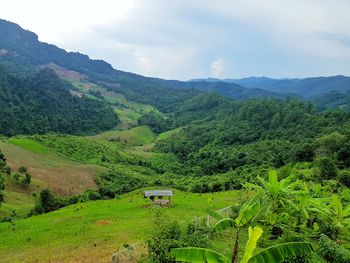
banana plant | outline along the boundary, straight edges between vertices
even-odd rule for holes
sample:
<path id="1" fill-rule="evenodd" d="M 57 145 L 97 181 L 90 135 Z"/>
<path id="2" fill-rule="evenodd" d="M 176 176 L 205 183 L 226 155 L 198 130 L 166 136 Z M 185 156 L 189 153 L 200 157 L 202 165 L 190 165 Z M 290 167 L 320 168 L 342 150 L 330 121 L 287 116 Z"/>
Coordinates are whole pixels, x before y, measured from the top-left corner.
<path id="1" fill-rule="evenodd" d="M 257 193 L 252 199 L 244 204 L 241 209 L 238 215 L 235 219 L 229 218 L 224 218 L 220 215 L 215 212 L 211 211 L 209 214 L 219 220 L 213 227 L 216 232 L 224 230 L 228 228 L 235 228 L 236 231 L 235 236 L 235 241 L 233 249 L 233 253 L 232 262 L 237 263 L 238 261 L 239 238 L 241 230 L 253 221 L 259 213 L 261 209 L 261 193 Z"/>
<path id="2" fill-rule="evenodd" d="M 263 232 L 262 228 L 258 226 L 253 227 L 255 228 L 249 227 L 248 232 L 249 236 L 242 259 L 241 259 L 240 263 L 279 263 L 288 257 L 294 257 L 301 254 L 307 254 L 314 251 L 311 243 L 305 242 L 290 242 L 276 245 L 265 249 L 255 254 L 254 251 L 256 249 L 256 245 Z M 175 260 L 179 262 L 200 263 L 230 263 L 236 262 L 233 255 L 231 259 L 230 259 L 222 254 L 212 250 L 203 248 L 188 247 L 184 248 L 179 248 L 173 249 L 171 253 Z"/>
<path id="3" fill-rule="evenodd" d="M 332 201 L 330 205 L 330 211 L 331 211 L 334 224 L 339 228 L 343 228 L 345 226 L 349 226 L 350 224 L 350 206 L 344 209 L 340 198 L 338 197 L 339 196 L 334 194 L 332 197 Z"/>
<path id="4" fill-rule="evenodd" d="M 292 177 L 290 176 L 282 180 L 278 180 L 277 172 L 274 170 L 270 170 L 268 176 L 268 181 L 260 177 L 256 177 L 260 181 L 260 185 L 250 183 L 246 183 L 244 187 L 258 191 L 262 193 L 262 207 L 263 215 L 261 215 L 262 221 L 266 224 L 273 226 L 278 222 L 279 225 L 286 225 L 291 223 L 291 219 L 290 212 L 299 212 L 299 204 L 304 202 L 303 200 L 299 200 L 299 202 L 294 198 L 299 190 L 295 190 L 296 187 L 303 188 L 303 185 L 298 181 L 292 183 Z M 303 209 L 303 216 L 308 217 L 306 209 Z M 296 225 L 299 222 L 295 222 Z"/>

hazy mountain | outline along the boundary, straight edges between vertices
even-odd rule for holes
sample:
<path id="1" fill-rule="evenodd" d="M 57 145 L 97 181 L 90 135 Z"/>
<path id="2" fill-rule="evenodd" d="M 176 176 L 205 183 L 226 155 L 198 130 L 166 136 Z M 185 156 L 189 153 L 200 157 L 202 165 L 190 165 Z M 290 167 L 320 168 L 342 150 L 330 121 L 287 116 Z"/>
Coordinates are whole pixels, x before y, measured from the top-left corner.
<path id="1" fill-rule="evenodd" d="M 316 96 L 327 93 L 334 90 L 342 93 L 350 90 L 350 77 L 342 76 L 321 77 L 301 78 L 285 79 L 276 79 L 264 77 L 253 77 L 238 79 L 224 79 L 220 80 L 216 79 L 211 79 L 193 80 L 190 82 L 197 81 L 204 81 L 208 82 L 219 81 L 230 83 L 234 83 L 238 84 L 247 88 L 259 89 L 263 89 L 270 92 L 286 94 L 295 94 L 304 98 L 308 98 Z"/>
<path id="2" fill-rule="evenodd" d="M 145 103 L 149 103 L 162 108 L 164 103 L 168 105 L 174 102 L 170 101 L 170 97 L 177 97 L 174 101 L 179 101 L 179 98 L 184 99 L 198 94 L 190 90 L 196 90 L 220 93 L 220 94 L 237 99 L 241 99 L 255 97 L 280 97 L 280 95 L 258 89 L 252 90 L 248 89 L 236 84 L 228 84 L 220 82 L 213 85 L 206 82 L 194 83 L 149 78 L 135 74 L 114 69 L 111 65 L 104 61 L 100 60 L 92 60 L 86 55 L 76 52 L 68 52 L 53 45 L 45 43 L 39 41 L 36 34 L 23 29 L 18 25 L 4 20 L 0 20 L 0 61 L 14 62 L 23 66 L 35 67 L 52 63 L 59 65 L 61 67 L 81 73 L 87 76 L 89 80 L 107 86 L 111 89 L 123 93 L 129 99 Z M 167 88 L 185 89 L 182 92 L 170 90 Z M 165 95 L 169 98 L 164 99 Z"/>

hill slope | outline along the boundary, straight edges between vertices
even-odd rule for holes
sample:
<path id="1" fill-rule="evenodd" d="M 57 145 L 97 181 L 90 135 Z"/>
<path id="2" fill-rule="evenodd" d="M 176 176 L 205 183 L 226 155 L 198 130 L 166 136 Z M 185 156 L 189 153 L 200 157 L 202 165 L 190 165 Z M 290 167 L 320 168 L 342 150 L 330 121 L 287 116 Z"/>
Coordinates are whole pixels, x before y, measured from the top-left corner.
<path id="1" fill-rule="evenodd" d="M 117 200 L 112 200 L 91 202 L 70 206 L 48 214 L 17 220 L 13 230 L 10 223 L 0 223 L 0 231 L 2 235 L 0 242 L 0 256 L 3 262 L 12 262 L 16 261 L 37 262 L 109 262 L 112 254 L 117 250 L 122 248 L 124 244 L 129 244 L 141 240 L 146 237 L 156 219 L 156 215 L 161 211 L 155 207 L 151 208 L 148 200 L 143 199 L 141 190 L 128 194 Z M 172 220 L 190 221 L 196 216 L 205 216 L 205 210 L 208 205 L 208 198 L 213 198 L 214 202 L 213 210 L 232 205 L 237 198 L 238 191 L 224 192 L 213 194 L 189 194 L 176 191 L 173 200 L 173 207 L 165 209 L 161 212 L 163 217 L 167 216 Z"/>
<path id="2" fill-rule="evenodd" d="M 139 102 L 150 104 L 157 107 L 161 110 L 170 111 L 178 106 L 181 102 L 198 94 L 194 89 L 205 91 L 215 92 L 235 98 L 279 96 L 259 89 L 253 91 L 234 84 L 225 84 L 232 87 L 233 92 L 229 91 L 226 87 L 216 87 L 222 85 L 218 82 L 215 87 L 205 82 L 198 84 L 178 81 L 175 84 L 176 88 L 183 88 L 183 90 L 174 90 L 174 83 L 173 81 L 163 80 L 145 77 L 135 74 L 113 69 L 111 65 L 101 60 L 91 60 L 88 56 L 74 52 L 68 52 L 53 45 L 40 42 L 37 35 L 23 29 L 18 25 L 4 20 L 0 20 L 0 61 L 4 61 L 28 66 L 29 67 L 36 67 L 49 64 L 54 63 L 61 67 L 81 73 L 87 76 L 90 81 L 103 85 L 114 91 L 122 93 L 129 99 Z"/>
<path id="3" fill-rule="evenodd" d="M 0 65 L 0 133 L 5 135 L 24 134 L 45 133 L 51 131 L 69 133 L 89 133 L 109 129 L 115 126 L 118 122 L 118 118 L 112 109 L 105 104 L 85 97 L 80 98 L 70 94 L 69 89 L 75 89 L 70 84 L 61 80 L 52 70 L 46 69 L 41 70 L 24 78 L 19 77 L 8 72 L 8 70 Z"/>
<path id="4" fill-rule="evenodd" d="M 308 98 L 320 95 L 325 94 L 332 91 L 337 91 L 343 93 L 350 90 L 350 77 L 339 75 L 341 76 L 321 77 L 302 78 L 282 79 L 275 79 L 264 77 L 251 77 L 239 79 L 226 79 L 220 80 L 216 79 L 196 80 L 197 81 L 204 81 L 212 83 L 216 81 L 221 81 L 227 83 L 235 83 L 250 89 L 262 89 L 270 92 L 284 94 L 294 94 L 304 98 Z"/>

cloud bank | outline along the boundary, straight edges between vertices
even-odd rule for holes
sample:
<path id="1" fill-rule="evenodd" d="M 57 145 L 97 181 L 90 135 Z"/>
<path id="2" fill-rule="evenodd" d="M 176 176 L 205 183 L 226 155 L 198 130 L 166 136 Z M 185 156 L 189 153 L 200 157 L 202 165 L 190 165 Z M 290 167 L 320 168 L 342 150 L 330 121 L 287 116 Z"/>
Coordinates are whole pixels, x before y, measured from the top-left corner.
<path id="1" fill-rule="evenodd" d="M 342 0 L 222 0 L 214 1 L 206 0 L 178 1 L 158 0 L 99 0 L 52 1 L 36 0 L 31 1 L 9 0 L 1 0 L 0 17 L 18 23 L 23 27 L 37 33 L 42 41 L 50 42 L 69 50 L 79 51 L 87 54 L 91 57 L 104 59 L 118 69 L 151 76 L 176 79 L 184 79 L 204 77 L 218 77 L 226 78 L 251 76 L 294 77 L 325 75 L 350 74 L 350 17 L 347 12 L 350 8 L 350 1 Z"/>

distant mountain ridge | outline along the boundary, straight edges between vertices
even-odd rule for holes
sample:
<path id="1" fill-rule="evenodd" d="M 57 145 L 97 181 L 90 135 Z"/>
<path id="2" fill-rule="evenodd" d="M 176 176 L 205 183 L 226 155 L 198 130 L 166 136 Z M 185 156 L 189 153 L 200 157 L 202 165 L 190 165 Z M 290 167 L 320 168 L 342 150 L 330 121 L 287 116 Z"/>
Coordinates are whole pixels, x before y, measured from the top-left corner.
<path id="1" fill-rule="evenodd" d="M 298 97 L 309 100 L 314 101 L 321 96 L 327 97 L 327 94 L 334 91 L 343 94 L 350 90 L 350 77 L 343 76 L 285 79 L 276 79 L 265 77 L 252 77 L 240 79 L 218 79 L 212 78 L 187 81 L 168 80 L 148 77 L 115 69 L 108 63 L 102 60 L 92 60 L 86 55 L 76 52 L 68 52 L 56 46 L 39 41 L 36 34 L 23 29 L 15 23 L 0 19 L 0 63 L 7 63 L 8 70 L 12 70 L 10 66 L 14 64 L 14 70 L 23 73 L 28 68 L 32 70 L 39 67 L 53 63 L 66 69 L 78 72 L 87 77 L 89 81 L 96 83 L 118 93 L 122 93 L 129 100 L 153 105 L 164 112 L 174 112 L 186 101 L 205 92 L 216 93 L 233 99 L 272 98 Z M 336 96 L 330 96 L 340 102 L 333 102 L 323 99 L 321 101 L 327 101 L 327 105 L 342 105 L 342 108 L 349 108 L 343 104 L 348 100 L 341 96 Z M 323 109 L 325 105 L 317 105 Z"/>
<path id="2" fill-rule="evenodd" d="M 105 85 L 118 83 L 118 88 L 114 84 L 108 87 L 122 93 L 128 98 L 139 102 L 148 103 L 161 107 L 164 102 L 163 96 L 171 96 L 179 94 L 179 89 L 183 89 L 182 94 L 184 98 L 194 96 L 198 93 L 189 90 L 215 92 L 236 99 L 242 99 L 256 97 L 281 97 L 281 95 L 257 89 L 251 90 L 236 84 L 222 84 L 219 82 L 214 85 L 205 82 L 189 84 L 188 82 L 165 80 L 145 77 L 137 74 L 122 71 L 114 69 L 110 64 L 102 60 L 92 60 L 86 55 L 76 52 L 69 52 L 50 44 L 40 42 L 36 34 L 23 29 L 17 24 L 4 20 L 0 20 L 0 61 L 13 62 L 23 65 L 34 66 L 39 66 L 51 63 L 57 64 L 58 66 L 87 75 L 90 81 L 101 83 Z M 166 90 L 170 88 L 177 89 L 176 94 L 172 91 Z M 165 103 L 169 103 L 167 98 Z"/>
<path id="3" fill-rule="evenodd" d="M 339 75 L 338 76 L 324 77 L 320 77 L 281 79 L 276 79 L 265 77 L 251 77 L 239 79 L 215 79 L 211 78 L 207 79 L 200 79 L 192 80 L 189 82 L 205 81 L 210 82 L 219 81 L 227 83 L 235 83 L 247 88 L 256 89 L 262 89 L 271 92 L 275 93 L 288 94 L 295 94 L 303 98 L 309 98 L 320 95 L 328 93 L 332 91 L 336 91 L 342 93 L 346 92 L 350 90 L 350 77 Z"/>

